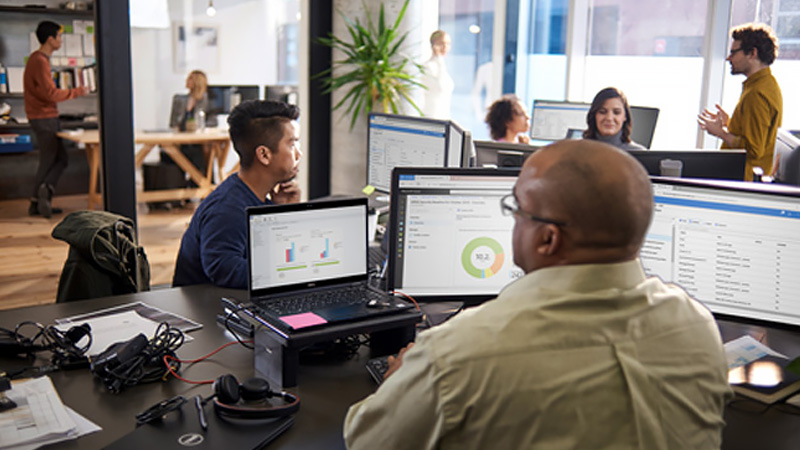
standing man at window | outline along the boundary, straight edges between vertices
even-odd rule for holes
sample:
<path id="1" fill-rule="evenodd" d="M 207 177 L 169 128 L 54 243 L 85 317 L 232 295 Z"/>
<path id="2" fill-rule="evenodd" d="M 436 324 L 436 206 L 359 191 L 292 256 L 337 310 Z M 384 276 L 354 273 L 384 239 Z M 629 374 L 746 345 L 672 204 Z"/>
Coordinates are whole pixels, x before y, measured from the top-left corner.
<path id="1" fill-rule="evenodd" d="M 771 173 L 777 131 L 781 124 L 783 107 L 781 90 L 769 67 L 777 57 L 779 44 L 773 31 L 768 25 L 751 23 L 735 27 L 731 33 L 733 41 L 727 60 L 731 65 L 731 74 L 744 74 L 747 78 L 743 83 L 743 89 L 738 103 L 731 117 L 717 104 L 717 112 L 713 113 L 707 109 L 698 117 L 699 126 L 710 134 L 723 140 L 721 148 L 725 149 L 744 148 L 747 153 L 745 172 L 745 180 L 752 181 L 754 167 L 760 167 L 766 175 Z"/>
<path id="2" fill-rule="evenodd" d="M 51 202 L 56 184 L 68 163 L 68 156 L 57 134 L 60 128 L 56 103 L 85 95 L 89 92 L 87 86 L 70 89 L 60 89 L 56 87 L 51 73 L 50 56 L 62 46 L 62 33 L 60 24 L 49 21 L 44 21 L 38 24 L 35 34 L 41 46 L 29 56 L 23 76 L 24 99 L 26 115 L 36 139 L 39 152 L 39 164 L 35 177 L 33 193 L 29 210 L 29 215 L 41 215 L 48 218 L 54 213 L 60 213 L 59 208 L 52 208 Z"/>

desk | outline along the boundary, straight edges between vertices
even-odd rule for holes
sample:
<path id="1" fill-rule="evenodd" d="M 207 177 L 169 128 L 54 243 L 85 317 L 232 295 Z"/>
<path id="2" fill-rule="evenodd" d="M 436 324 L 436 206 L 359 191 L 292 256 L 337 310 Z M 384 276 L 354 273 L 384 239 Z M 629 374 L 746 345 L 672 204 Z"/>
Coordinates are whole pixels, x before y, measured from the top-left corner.
<path id="1" fill-rule="evenodd" d="M 144 146 L 135 154 L 135 167 L 140 168 L 146 156 L 156 147 L 161 147 L 176 163 L 179 167 L 188 173 L 199 188 L 191 188 L 151 191 L 138 193 L 138 202 L 150 202 L 170 200 L 182 200 L 197 197 L 204 197 L 210 193 L 215 186 L 213 182 L 213 165 L 217 163 L 218 173 L 222 174 L 222 170 L 229 150 L 230 140 L 228 132 L 220 129 L 208 129 L 202 132 L 189 133 L 185 132 L 162 132 L 154 133 L 136 132 L 134 142 Z M 101 195 L 98 191 L 98 183 L 100 171 L 100 139 L 98 130 L 86 130 L 81 132 L 65 131 L 57 133 L 60 138 L 85 145 L 90 174 L 88 208 L 90 210 L 101 203 Z M 205 175 L 180 151 L 179 146 L 186 144 L 203 144 L 208 164 Z"/>
<path id="2" fill-rule="evenodd" d="M 342 424 L 349 405 L 369 395 L 376 387 L 365 370 L 366 351 L 362 351 L 357 358 L 346 362 L 321 362 L 301 365 L 301 379 L 298 387 L 290 390 L 301 397 L 302 404 L 294 426 L 269 445 L 269 449 L 343 449 Z M 96 449 L 108 444 L 134 429 L 134 415 L 157 402 L 175 395 L 193 396 L 198 394 L 209 395 L 210 386 L 192 386 L 174 379 L 168 382 L 136 386 L 116 395 L 107 393 L 101 383 L 85 370 L 70 372 L 57 372 L 50 375 L 64 403 L 101 426 L 103 431 L 75 440 L 49 447 L 61 449 Z M 242 296 L 245 292 L 204 286 L 192 286 L 78 302 L 57 304 L 5 311 L 0 319 L 0 326 L 12 327 L 20 321 L 33 319 L 46 324 L 54 319 L 134 301 L 141 301 L 188 317 L 204 324 L 203 329 L 190 333 L 194 340 L 178 350 L 178 355 L 184 359 L 201 356 L 233 338 L 215 323 L 215 314 L 221 312 L 220 296 Z M 770 410 L 763 414 L 748 413 L 728 408 L 725 417 L 728 425 L 724 431 L 722 448 L 726 450 L 781 449 L 797 449 L 800 442 L 800 417 Z M 231 346 L 209 360 L 192 366 L 184 365 L 182 375 L 194 380 L 212 379 L 224 373 L 231 373 L 241 380 L 253 374 L 253 353 L 239 346 Z M 800 346 L 800 334 L 769 330 L 772 345 L 779 339 L 787 339 Z M 723 335 L 738 336 L 743 329 L 738 326 L 722 323 Z M 3 369 L 12 369 L 10 359 L 0 359 Z"/>

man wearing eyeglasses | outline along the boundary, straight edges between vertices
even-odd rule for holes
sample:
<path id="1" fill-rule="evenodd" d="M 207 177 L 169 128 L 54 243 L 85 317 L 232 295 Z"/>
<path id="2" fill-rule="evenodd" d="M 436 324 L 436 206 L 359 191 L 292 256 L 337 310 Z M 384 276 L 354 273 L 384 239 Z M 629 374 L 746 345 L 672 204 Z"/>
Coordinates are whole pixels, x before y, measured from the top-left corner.
<path id="1" fill-rule="evenodd" d="M 706 109 L 697 117 L 700 127 L 723 141 L 721 148 L 726 149 L 742 148 L 746 150 L 745 180 L 751 181 L 753 177 L 753 168 L 760 168 L 763 174 L 771 175 L 777 130 L 781 126 L 783 105 L 781 90 L 769 67 L 778 55 L 778 41 L 772 29 L 768 25 L 751 23 L 734 28 L 731 33 L 733 41 L 727 60 L 731 66 L 731 74 L 742 74 L 746 76 L 739 101 L 730 119 L 720 105 L 716 104 L 716 114 Z"/>
<path id="2" fill-rule="evenodd" d="M 344 437 L 350 449 L 564 449 L 603 448 L 626 449 L 720 448 L 724 403 L 732 395 L 727 383 L 727 363 L 713 315 L 681 289 L 645 275 L 638 257 L 652 216 L 653 198 L 648 176 L 639 163 L 623 151 L 597 141 L 568 140 L 541 149 L 527 159 L 511 195 L 503 198 L 502 209 L 514 216 L 513 261 L 527 274 L 504 289 L 495 299 L 420 334 L 416 343 L 390 359 L 390 369 L 377 392 L 351 407 L 345 420 Z"/>

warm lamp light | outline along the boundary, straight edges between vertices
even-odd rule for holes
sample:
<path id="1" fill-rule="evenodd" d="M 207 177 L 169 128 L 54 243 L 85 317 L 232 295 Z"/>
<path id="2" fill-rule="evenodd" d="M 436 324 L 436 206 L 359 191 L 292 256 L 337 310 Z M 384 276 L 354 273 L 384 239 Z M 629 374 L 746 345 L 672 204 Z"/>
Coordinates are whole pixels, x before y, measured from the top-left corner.
<path id="1" fill-rule="evenodd" d="M 216 10 L 213 4 L 213 0 L 209 0 L 209 3 L 207 8 L 206 13 L 209 17 L 214 17 L 216 14 Z"/>

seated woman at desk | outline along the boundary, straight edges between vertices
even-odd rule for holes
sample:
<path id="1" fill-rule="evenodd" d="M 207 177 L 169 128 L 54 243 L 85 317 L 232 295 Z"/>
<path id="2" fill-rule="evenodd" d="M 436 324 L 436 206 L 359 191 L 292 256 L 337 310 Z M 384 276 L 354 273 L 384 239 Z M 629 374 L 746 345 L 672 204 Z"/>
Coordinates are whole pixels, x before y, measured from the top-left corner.
<path id="1" fill-rule="evenodd" d="M 208 81 L 205 73 L 199 70 L 194 70 L 187 77 L 185 86 L 190 91 L 186 94 L 175 94 L 173 97 L 170 121 L 170 127 L 182 131 L 195 131 L 205 125 L 214 127 L 216 124 L 216 116 L 212 117 L 208 115 L 209 104 L 207 92 Z"/>
<path id="2" fill-rule="evenodd" d="M 608 87 L 598 92 L 593 101 L 587 116 L 587 123 L 588 127 L 583 134 L 584 139 L 598 140 L 607 143 L 623 150 L 646 150 L 643 146 L 631 140 L 631 135 L 633 127 L 630 109 L 627 99 L 622 91 L 613 87 Z"/>
<path id="3" fill-rule="evenodd" d="M 491 105 L 484 121 L 489 125 L 491 137 L 494 141 L 516 143 L 529 143 L 529 137 L 527 133 L 530 127 L 530 117 L 520 99 L 516 96 L 512 94 L 507 94 L 502 97 Z"/>
<path id="4" fill-rule="evenodd" d="M 192 132 L 204 129 L 206 126 L 216 127 L 217 123 L 216 116 L 208 114 L 209 102 L 207 91 L 208 82 L 206 74 L 199 70 L 193 70 L 187 77 L 185 86 L 190 91 L 186 94 L 174 94 L 170 116 L 170 128 L 183 132 Z M 181 151 L 201 172 L 205 172 L 207 168 L 206 156 L 202 145 L 193 144 L 189 145 L 185 144 L 180 146 Z M 197 187 L 196 183 L 190 180 L 182 185 L 162 186 L 166 188 Z M 161 155 L 161 161 L 167 164 L 175 164 L 169 156 L 162 150 Z"/>

